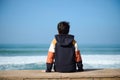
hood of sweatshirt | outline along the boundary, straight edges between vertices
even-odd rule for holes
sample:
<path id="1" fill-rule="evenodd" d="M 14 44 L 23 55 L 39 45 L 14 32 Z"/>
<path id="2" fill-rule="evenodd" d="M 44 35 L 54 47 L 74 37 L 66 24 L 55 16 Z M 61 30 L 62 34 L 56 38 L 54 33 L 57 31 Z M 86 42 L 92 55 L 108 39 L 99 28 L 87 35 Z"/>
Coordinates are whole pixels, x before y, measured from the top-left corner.
<path id="1" fill-rule="evenodd" d="M 55 35 L 55 38 L 57 42 L 58 43 L 62 46 L 67 46 L 71 44 L 74 39 L 74 36 L 72 35 Z"/>

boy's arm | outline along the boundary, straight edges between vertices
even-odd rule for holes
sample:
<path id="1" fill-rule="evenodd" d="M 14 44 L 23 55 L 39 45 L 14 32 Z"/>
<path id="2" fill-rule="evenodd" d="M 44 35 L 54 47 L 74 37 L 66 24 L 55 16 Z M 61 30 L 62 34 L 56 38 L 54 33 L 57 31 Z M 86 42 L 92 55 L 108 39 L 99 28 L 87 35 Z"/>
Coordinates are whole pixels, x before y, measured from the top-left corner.
<path id="1" fill-rule="evenodd" d="M 48 54 L 46 64 L 46 68 L 47 66 L 46 72 L 51 72 L 52 67 L 53 65 L 54 57 L 54 53 L 52 52 L 48 52 Z"/>
<path id="2" fill-rule="evenodd" d="M 82 61 L 81 55 L 79 50 L 77 51 L 75 51 L 75 58 L 76 62 L 78 62 Z"/>
<path id="3" fill-rule="evenodd" d="M 78 70 L 79 71 L 83 71 L 83 68 L 82 59 L 79 49 L 78 51 L 78 46 L 76 42 L 75 43 L 75 59 L 77 64 Z"/>
<path id="4" fill-rule="evenodd" d="M 46 72 L 51 72 L 52 66 L 53 66 L 54 58 L 54 54 L 55 50 L 54 52 L 55 44 L 55 40 L 54 38 L 51 44 L 49 49 L 47 58 L 46 63 L 46 69 L 47 67 Z"/>
<path id="5" fill-rule="evenodd" d="M 54 57 L 54 53 L 52 52 L 48 52 L 47 61 L 47 63 L 53 63 Z"/>
<path id="6" fill-rule="evenodd" d="M 81 56 L 80 51 L 76 51 L 75 54 L 75 59 L 77 64 L 78 70 L 79 71 L 83 71 L 83 67 L 82 60 Z"/>

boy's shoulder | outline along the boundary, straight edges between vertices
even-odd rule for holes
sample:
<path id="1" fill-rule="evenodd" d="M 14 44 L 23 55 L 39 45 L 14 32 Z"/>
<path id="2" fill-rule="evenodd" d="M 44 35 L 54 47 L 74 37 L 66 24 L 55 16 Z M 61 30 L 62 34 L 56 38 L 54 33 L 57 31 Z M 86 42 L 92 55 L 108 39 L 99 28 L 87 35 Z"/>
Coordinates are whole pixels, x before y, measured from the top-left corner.
<path id="1" fill-rule="evenodd" d="M 52 40 L 52 44 L 54 44 L 54 46 L 57 42 L 57 40 L 55 38 Z"/>

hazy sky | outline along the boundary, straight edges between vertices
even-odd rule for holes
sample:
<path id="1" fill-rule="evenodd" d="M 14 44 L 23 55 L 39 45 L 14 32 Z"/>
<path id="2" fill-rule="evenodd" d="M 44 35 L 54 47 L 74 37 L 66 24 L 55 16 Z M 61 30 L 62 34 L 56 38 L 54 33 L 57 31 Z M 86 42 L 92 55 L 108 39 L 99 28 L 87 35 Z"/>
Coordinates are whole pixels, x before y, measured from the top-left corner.
<path id="1" fill-rule="evenodd" d="M 0 0 L 0 44 L 35 44 L 46 43 L 50 43 L 52 39 L 53 39 L 55 34 L 57 34 L 57 26 L 58 22 L 62 21 L 66 21 L 70 22 L 71 28 L 69 33 L 75 35 L 75 38 L 79 44 L 120 44 L 120 0 Z"/>

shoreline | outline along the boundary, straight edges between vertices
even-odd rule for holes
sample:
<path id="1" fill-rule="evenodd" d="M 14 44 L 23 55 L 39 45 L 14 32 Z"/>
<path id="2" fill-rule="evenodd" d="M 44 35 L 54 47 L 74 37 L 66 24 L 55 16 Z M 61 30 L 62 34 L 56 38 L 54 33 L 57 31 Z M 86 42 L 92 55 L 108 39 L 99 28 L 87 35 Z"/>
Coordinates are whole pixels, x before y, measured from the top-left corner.
<path id="1" fill-rule="evenodd" d="M 48 79 L 53 80 L 59 79 L 62 80 L 80 80 L 78 79 L 87 80 L 120 80 L 120 69 L 86 69 L 85 71 L 81 72 L 65 73 L 54 72 L 48 73 L 44 72 L 44 70 L 12 70 L 0 71 L 0 80 L 39 80 L 43 79 L 41 80 L 47 80 L 45 79 L 50 80 Z"/>

